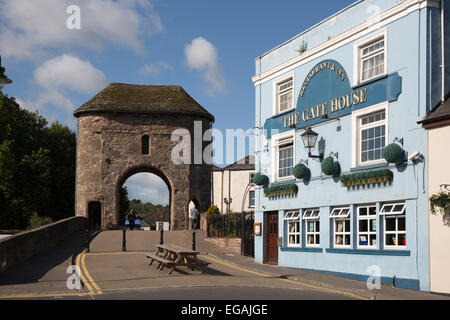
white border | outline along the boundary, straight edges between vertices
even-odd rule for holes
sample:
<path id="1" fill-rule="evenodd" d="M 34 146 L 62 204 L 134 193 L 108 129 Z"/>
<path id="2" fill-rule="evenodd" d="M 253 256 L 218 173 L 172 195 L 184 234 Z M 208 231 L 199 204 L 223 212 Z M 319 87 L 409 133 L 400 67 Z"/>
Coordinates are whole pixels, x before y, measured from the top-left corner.
<path id="1" fill-rule="evenodd" d="M 353 43 L 353 78 L 352 85 L 354 86 L 368 82 L 375 78 L 380 77 L 387 74 L 388 56 L 388 49 L 387 32 L 387 28 L 382 29 L 382 30 L 362 39 L 358 40 Z M 383 73 L 372 78 L 364 81 L 359 80 L 361 76 L 360 67 L 361 63 L 360 62 L 360 48 L 370 44 L 370 43 L 383 38 L 384 40 L 384 68 Z"/>
<path id="2" fill-rule="evenodd" d="M 288 131 L 272 136 L 272 172 L 272 181 L 282 181 L 292 179 L 295 177 L 293 175 L 281 178 L 278 178 L 278 150 L 279 148 L 278 141 L 290 138 L 291 140 L 292 138 L 293 146 L 293 165 L 295 165 L 296 161 L 296 148 L 295 129 L 293 129 Z"/>
<path id="3" fill-rule="evenodd" d="M 381 103 L 354 111 L 351 113 L 352 119 L 352 155 L 351 164 L 352 168 L 382 163 L 387 162 L 382 158 L 374 161 L 366 162 L 361 164 L 359 160 L 359 128 L 358 119 L 364 115 L 380 111 L 385 109 L 385 120 L 386 124 L 385 129 L 385 144 L 388 145 L 389 143 L 389 103 L 386 101 Z"/>
<path id="4" fill-rule="evenodd" d="M 371 232 L 370 227 L 370 220 L 375 220 L 375 223 L 377 223 L 377 205 L 375 204 L 371 204 L 369 205 L 357 205 L 356 208 L 356 213 L 357 221 L 356 226 L 357 238 L 356 245 L 357 249 L 361 249 L 376 250 L 376 244 L 374 245 L 370 245 L 370 235 L 376 234 L 375 235 L 375 242 L 379 241 L 377 235 L 378 225 L 375 226 L 376 230 Z M 367 225 L 368 231 L 366 232 L 361 232 L 363 233 L 367 233 L 367 239 L 368 245 L 360 245 L 359 242 L 360 233 L 359 226 L 359 221 L 362 221 L 360 220 L 364 220 L 368 221 L 368 227 Z M 360 218 L 359 211 L 360 208 L 367 208 L 367 215 L 365 216 L 361 216 Z M 369 215 L 369 207 L 375 207 L 375 215 Z"/>
<path id="5" fill-rule="evenodd" d="M 272 100 L 272 115 L 274 116 L 279 115 L 290 112 L 290 111 L 295 110 L 295 83 L 294 72 L 289 72 L 291 73 L 287 74 L 273 82 L 272 87 L 273 85 L 272 91 L 273 95 Z M 281 112 L 278 112 L 278 85 L 281 83 L 286 81 L 290 79 L 291 77 L 292 79 L 292 108 L 285 110 Z"/>

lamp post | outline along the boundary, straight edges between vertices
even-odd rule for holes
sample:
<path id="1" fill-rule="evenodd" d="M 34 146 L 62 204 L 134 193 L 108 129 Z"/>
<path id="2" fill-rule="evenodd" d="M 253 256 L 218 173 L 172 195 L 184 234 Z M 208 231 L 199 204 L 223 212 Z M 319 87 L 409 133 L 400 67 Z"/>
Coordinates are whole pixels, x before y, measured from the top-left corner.
<path id="1" fill-rule="evenodd" d="M 303 142 L 304 146 L 308 149 L 308 157 L 311 158 L 317 158 L 322 162 L 324 156 L 323 152 L 318 155 L 312 155 L 311 153 L 311 149 L 315 146 L 318 135 L 318 134 L 311 129 L 311 127 L 308 127 L 305 132 L 301 135 Z"/>
<path id="2" fill-rule="evenodd" d="M 8 84 L 12 83 L 12 80 L 11 80 L 4 74 L 5 70 L 6 69 L 1 66 L 1 55 L 0 58 L 0 92 L 6 84 Z"/>

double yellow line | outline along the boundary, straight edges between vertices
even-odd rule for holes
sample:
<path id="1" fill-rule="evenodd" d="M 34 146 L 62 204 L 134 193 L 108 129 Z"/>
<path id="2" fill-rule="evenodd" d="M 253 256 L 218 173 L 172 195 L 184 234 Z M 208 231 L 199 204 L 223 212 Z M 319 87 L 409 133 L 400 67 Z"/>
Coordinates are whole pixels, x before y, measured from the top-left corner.
<path id="1" fill-rule="evenodd" d="M 85 263 L 85 258 L 86 254 L 82 253 L 79 253 L 76 258 L 75 264 L 80 272 L 80 279 L 84 284 L 88 291 L 82 292 L 64 292 L 42 293 L 16 294 L 10 295 L 0 295 L 0 299 L 15 299 L 38 298 L 63 297 L 84 296 L 88 296 L 104 294 L 103 293 L 100 288 L 95 282 L 87 270 Z"/>
<path id="2" fill-rule="evenodd" d="M 337 294 L 340 295 L 344 295 L 355 299 L 364 300 L 370 300 L 369 298 L 365 297 L 349 292 L 341 290 L 333 289 L 319 286 L 306 283 L 300 281 L 281 278 L 279 280 L 309 288 L 313 290 Z M 263 277 L 273 277 L 273 275 L 268 274 L 260 272 L 237 266 L 233 264 L 228 263 L 222 260 L 211 257 L 212 256 L 201 255 L 202 258 L 233 268 L 238 270 L 257 275 Z"/>
<path id="3" fill-rule="evenodd" d="M 98 286 L 90 275 L 86 267 L 85 262 L 85 255 L 86 254 L 82 253 L 77 256 L 76 261 L 76 266 L 79 268 L 80 272 L 80 277 L 83 282 L 87 288 L 88 290 L 88 294 L 91 295 L 97 295 L 102 294 L 102 292 L 99 286 Z"/>

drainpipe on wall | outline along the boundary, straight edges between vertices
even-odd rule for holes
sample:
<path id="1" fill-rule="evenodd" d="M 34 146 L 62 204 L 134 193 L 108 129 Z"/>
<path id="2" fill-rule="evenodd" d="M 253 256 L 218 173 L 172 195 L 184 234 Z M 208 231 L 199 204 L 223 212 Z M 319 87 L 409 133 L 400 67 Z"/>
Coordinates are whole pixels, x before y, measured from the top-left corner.
<path id="1" fill-rule="evenodd" d="M 444 21 L 445 23 L 444 14 L 444 0 L 440 0 L 441 14 L 441 62 L 442 60 L 441 69 L 441 91 L 442 89 L 441 96 L 441 103 L 444 103 L 446 94 L 445 91 L 445 67 L 446 69 L 445 62 L 445 40 Z"/>
<path id="2" fill-rule="evenodd" d="M 231 204 L 230 200 L 231 196 L 231 173 L 232 171 L 230 170 L 228 171 L 229 173 L 228 190 L 228 200 L 229 204 L 227 205 L 228 207 L 228 211 L 232 210 L 231 209 Z"/>

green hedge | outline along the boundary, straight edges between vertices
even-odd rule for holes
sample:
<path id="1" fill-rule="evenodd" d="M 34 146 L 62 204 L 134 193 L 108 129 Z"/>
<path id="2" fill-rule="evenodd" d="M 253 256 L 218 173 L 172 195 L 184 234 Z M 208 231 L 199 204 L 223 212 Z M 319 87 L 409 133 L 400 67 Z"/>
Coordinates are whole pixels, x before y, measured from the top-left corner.
<path id="1" fill-rule="evenodd" d="M 299 179 L 306 179 L 310 178 L 311 174 L 310 169 L 303 164 L 301 162 L 293 167 L 293 171 L 292 171 L 294 176 Z"/>
<path id="2" fill-rule="evenodd" d="M 384 148 L 383 152 L 383 156 L 385 160 L 389 163 L 398 163 L 403 161 L 404 155 L 404 151 L 401 146 L 396 143 L 391 143 Z"/>
<path id="3" fill-rule="evenodd" d="M 269 180 L 269 178 L 265 175 L 260 172 L 257 172 L 253 177 L 253 181 L 256 185 L 260 186 L 264 186 L 268 184 Z"/>
<path id="4" fill-rule="evenodd" d="M 322 161 L 321 166 L 322 172 L 327 175 L 333 175 L 331 176 L 337 175 L 340 171 L 340 165 L 338 161 L 334 161 L 334 158 L 331 156 L 329 156 Z"/>
<path id="5" fill-rule="evenodd" d="M 384 182 L 391 181 L 393 177 L 392 171 L 388 169 L 384 169 L 380 170 L 358 173 L 354 173 L 345 175 L 341 175 L 340 180 L 343 186 L 364 185 L 364 184 L 379 183 Z"/>
<path id="6" fill-rule="evenodd" d="M 290 184 L 271 186 L 269 186 L 265 188 L 264 189 L 264 195 L 267 197 L 273 197 L 286 195 L 290 195 L 297 194 L 298 190 L 298 186 L 296 184 L 292 183 Z"/>

